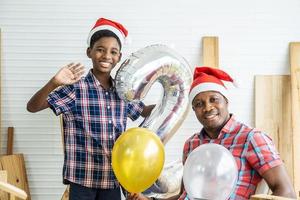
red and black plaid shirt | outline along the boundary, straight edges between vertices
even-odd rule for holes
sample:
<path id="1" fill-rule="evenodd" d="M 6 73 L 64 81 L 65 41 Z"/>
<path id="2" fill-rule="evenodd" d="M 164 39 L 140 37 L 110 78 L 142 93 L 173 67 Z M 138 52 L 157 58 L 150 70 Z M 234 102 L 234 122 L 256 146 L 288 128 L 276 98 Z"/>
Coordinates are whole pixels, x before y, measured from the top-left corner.
<path id="1" fill-rule="evenodd" d="M 268 170 L 283 163 L 279 156 L 271 139 L 265 134 L 258 130 L 249 127 L 235 120 L 232 115 L 230 119 L 221 131 L 217 139 L 213 139 L 209 138 L 203 129 L 189 138 L 185 143 L 183 153 L 183 161 L 184 163 L 188 156 L 194 149 L 202 144 L 209 143 L 214 143 L 219 144 L 227 148 L 231 152 L 235 159 L 238 167 L 238 179 L 234 190 L 229 199 L 232 200 L 245 200 L 255 193 L 256 187 L 262 178 L 261 175 Z M 188 199 L 185 190 L 178 200 L 183 200 Z"/>
<path id="2" fill-rule="evenodd" d="M 127 116 L 133 120 L 138 119 L 145 105 L 141 102 L 137 104 L 129 104 L 120 99 L 116 91 L 114 86 L 106 91 L 90 70 L 87 76 L 75 84 L 62 87 L 50 94 L 48 100 L 50 107 L 56 115 L 63 114 L 63 121 L 65 150 L 64 165 L 63 170 L 64 182 L 73 182 L 89 188 L 101 188 L 103 189 L 114 188 L 119 185 L 112 169 L 111 162 L 111 152 L 115 141 L 126 128 Z"/>

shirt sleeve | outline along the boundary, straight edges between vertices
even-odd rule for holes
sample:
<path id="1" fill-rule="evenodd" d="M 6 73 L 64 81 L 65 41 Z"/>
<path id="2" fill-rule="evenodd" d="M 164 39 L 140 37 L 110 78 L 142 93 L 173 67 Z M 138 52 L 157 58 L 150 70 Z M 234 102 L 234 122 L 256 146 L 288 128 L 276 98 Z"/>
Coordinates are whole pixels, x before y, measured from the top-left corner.
<path id="1" fill-rule="evenodd" d="M 268 170 L 272 168 L 282 164 L 282 160 L 280 159 L 279 154 L 276 149 L 270 137 L 269 138 L 266 134 L 256 131 L 258 132 L 253 132 L 253 134 L 249 135 L 248 146 L 248 148 L 246 156 L 247 160 L 254 169 L 261 175 Z"/>
<path id="2" fill-rule="evenodd" d="M 135 103 L 137 102 L 132 102 L 128 103 L 127 110 L 127 115 L 130 119 L 134 121 L 135 120 L 140 117 L 141 114 L 145 106 L 143 102 L 139 101 L 141 102 Z"/>
<path id="3" fill-rule="evenodd" d="M 56 115 L 60 115 L 62 113 L 68 112 L 68 111 L 72 110 L 75 105 L 75 93 L 74 86 L 72 85 L 66 85 L 68 86 L 63 86 L 57 90 L 54 91 L 50 93 L 47 100 L 50 106 L 50 107 Z"/>

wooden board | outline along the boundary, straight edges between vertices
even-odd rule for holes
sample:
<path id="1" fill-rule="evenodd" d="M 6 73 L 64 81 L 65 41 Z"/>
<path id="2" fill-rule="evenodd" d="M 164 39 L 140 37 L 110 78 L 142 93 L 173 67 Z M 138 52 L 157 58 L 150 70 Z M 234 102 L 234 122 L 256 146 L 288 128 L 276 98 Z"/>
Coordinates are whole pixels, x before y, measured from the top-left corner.
<path id="1" fill-rule="evenodd" d="M 0 182 L 4 182 L 7 183 L 7 171 L 3 170 L 0 170 Z M 8 193 L 4 191 L 0 190 L 0 200 L 8 200 L 9 196 L 8 198 Z"/>
<path id="2" fill-rule="evenodd" d="M 2 147 L 1 149 L 2 139 L 2 116 L 1 118 L 2 114 L 2 109 L 1 111 L 2 103 L 2 89 L 1 91 L 2 86 L 1 81 L 2 83 L 2 43 L 1 32 L 1 28 L 0 31 L 0 153 L 1 155 L 1 151 Z"/>
<path id="3" fill-rule="evenodd" d="M 292 108 L 292 118 L 293 134 L 294 132 L 293 139 L 293 143 L 289 144 L 293 146 L 294 150 L 293 158 L 294 162 L 294 185 L 297 195 L 300 196 L 300 141 L 300 42 L 292 42 L 294 43 L 290 43 L 290 54 L 291 76 L 291 92 L 292 104 L 291 102 Z"/>
<path id="4" fill-rule="evenodd" d="M 27 193 L 28 197 L 27 200 L 29 200 L 31 199 L 29 190 L 27 176 L 24 159 L 23 154 L 16 154 L 12 155 L 2 156 L 0 159 L 1 164 L 3 169 L 7 171 L 7 179 L 8 183 L 13 185 L 23 190 Z"/>
<path id="5" fill-rule="evenodd" d="M 214 67 L 218 68 L 219 66 L 219 52 L 218 41 L 218 37 L 203 37 L 202 39 L 202 43 L 203 61 L 203 66 Z"/>
<path id="6" fill-rule="evenodd" d="M 291 100 L 290 75 L 273 75 L 265 76 L 255 76 L 255 127 L 267 133 L 273 140 L 279 152 L 281 157 L 284 161 L 288 173 L 293 181 L 294 175 L 293 164 L 293 146 L 291 145 L 293 142 L 293 137 L 291 117 Z"/>

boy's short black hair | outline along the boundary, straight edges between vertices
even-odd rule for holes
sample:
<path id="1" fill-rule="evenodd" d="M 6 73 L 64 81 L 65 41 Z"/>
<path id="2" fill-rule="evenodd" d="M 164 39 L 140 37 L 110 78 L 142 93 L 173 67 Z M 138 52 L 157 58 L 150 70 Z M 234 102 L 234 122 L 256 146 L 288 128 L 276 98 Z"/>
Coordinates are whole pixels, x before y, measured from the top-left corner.
<path id="1" fill-rule="evenodd" d="M 100 38 L 105 37 L 112 37 L 116 38 L 117 41 L 121 50 L 122 47 L 121 42 L 117 35 L 111 31 L 109 30 L 100 30 L 96 32 L 95 32 L 91 38 L 90 43 L 90 47 L 92 48 L 96 41 L 97 42 Z"/>

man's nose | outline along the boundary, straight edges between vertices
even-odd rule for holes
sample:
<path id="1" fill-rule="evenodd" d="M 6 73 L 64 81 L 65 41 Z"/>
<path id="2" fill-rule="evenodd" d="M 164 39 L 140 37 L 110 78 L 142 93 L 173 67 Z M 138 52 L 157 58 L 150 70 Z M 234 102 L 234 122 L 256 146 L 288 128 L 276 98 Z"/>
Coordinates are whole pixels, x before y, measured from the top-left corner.
<path id="1" fill-rule="evenodd" d="M 206 103 L 205 103 L 204 107 L 204 111 L 210 111 L 212 108 L 212 104 L 208 102 Z"/>

